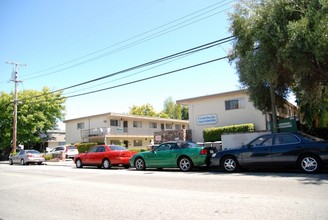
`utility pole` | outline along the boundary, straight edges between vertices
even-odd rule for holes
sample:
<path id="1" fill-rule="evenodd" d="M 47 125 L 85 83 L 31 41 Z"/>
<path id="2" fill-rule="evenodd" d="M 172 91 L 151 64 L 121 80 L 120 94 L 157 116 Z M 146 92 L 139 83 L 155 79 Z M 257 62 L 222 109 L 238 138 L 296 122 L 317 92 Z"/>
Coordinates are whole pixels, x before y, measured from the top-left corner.
<path id="1" fill-rule="evenodd" d="M 21 66 L 26 66 L 26 64 L 20 64 L 12 62 L 7 62 L 5 63 L 10 64 L 14 66 L 13 74 L 11 80 L 12 81 L 15 83 L 14 100 L 14 111 L 13 128 L 13 136 L 12 151 L 10 151 L 14 154 L 16 154 L 16 150 L 17 146 L 16 147 L 17 141 L 17 111 L 18 97 L 17 99 L 18 93 L 18 83 L 22 82 L 23 81 L 18 81 L 18 67 Z"/>

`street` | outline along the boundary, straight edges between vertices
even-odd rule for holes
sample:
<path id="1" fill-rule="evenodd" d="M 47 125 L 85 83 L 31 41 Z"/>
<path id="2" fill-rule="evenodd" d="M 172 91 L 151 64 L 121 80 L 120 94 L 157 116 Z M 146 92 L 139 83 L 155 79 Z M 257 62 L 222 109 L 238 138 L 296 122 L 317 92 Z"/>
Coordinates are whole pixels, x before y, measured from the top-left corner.
<path id="1" fill-rule="evenodd" d="M 309 219 L 328 219 L 328 172 L 311 175 L 295 172 L 246 172 L 231 174 L 213 170 L 209 171 L 198 170 L 185 173 L 181 172 L 177 169 L 137 171 L 133 169 L 114 168 L 107 170 L 86 167 L 82 169 L 76 169 L 72 161 L 68 161 L 63 165 L 31 165 L 27 166 L 0 164 L 0 220 L 23 219 L 178 219 Z"/>

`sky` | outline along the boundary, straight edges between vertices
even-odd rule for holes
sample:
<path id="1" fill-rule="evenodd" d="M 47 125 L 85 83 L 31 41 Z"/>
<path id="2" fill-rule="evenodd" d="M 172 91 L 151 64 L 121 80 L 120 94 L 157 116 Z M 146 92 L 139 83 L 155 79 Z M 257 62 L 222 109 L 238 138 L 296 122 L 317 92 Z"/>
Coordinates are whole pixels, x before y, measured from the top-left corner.
<path id="1" fill-rule="evenodd" d="M 233 5 L 235 1 L 227 0 L 113 0 L 0 0 L 0 90 L 9 93 L 14 90 L 14 83 L 10 81 L 13 67 L 9 62 L 27 64 L 18 68 L 19 90 L 36 90 L 41 91 L 43 87 L 49 87 L 52 91 L 63 89 L 63 96 L 67 97 L 99 90 L 103 91 L 90 94 L 67 98 L 65 105 L 65 120 L 110 112 L 127 114 L 133 105 L 139 106 L 149 103 L 158 112 L 162 111 L 165 99 L 172 98 L 174 101 L 236 90 L 240 88 L 235 68 L 226 58 L 182 71 L 174 71 L 180 69 L 227 56 L 232 46 L 232 40 L 201 51 L 130 71 L 121 71 L 231 36 L 229 29 L 229 18 L 228 13 L 233 11 Z M 106 78 L 69 89 L 64 89 L 105 76 Z M 151 77 L 173 71 L 156 79 Z"/>

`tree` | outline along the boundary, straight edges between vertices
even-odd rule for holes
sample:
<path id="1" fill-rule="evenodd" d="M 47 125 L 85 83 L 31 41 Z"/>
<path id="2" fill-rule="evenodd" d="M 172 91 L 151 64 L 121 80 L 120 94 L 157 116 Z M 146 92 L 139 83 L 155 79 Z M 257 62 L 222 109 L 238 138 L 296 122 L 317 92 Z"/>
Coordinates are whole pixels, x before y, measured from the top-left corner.
<path id="1" fill-rule="evenodd" d="M 175 103 L 171 97 L 168 97 L 164 102 L 164 110 L 158 113 L 154 110 L 153 106 L 149 104 L 148 103 L 141 106 L 139 106 L 133 105 L 130 109 L 129 114 L 147 116 L 164 118 L 179 119 L 188 120 L 189 115 L 188 114 L 188 107 L 183 107 L 180 105 Z"/>
<path id="2" fill-rule="evenodd" d="M 58 121 L 63 119 L 65 107 L 64 104 L 65 100 L 62 96 L 62 92 L 51 93 L 48 88 L 43 88 L 41 92 L 34 90 L 26 90 L 18 92 L 17 121 L 17 145 L 22 144 L 27 148 L 34 146 L 37 144 L 41 143 L 40 133 L 46 134 L 47 131 L 55 128 Z M 11 146 L 13 123 L 13 94 L 9 94 L 2 92 L 0 96 L 0 136 L 0 148 L 8 147 Z"/>
<path id="3" fill-rule="evenodd" d="M 328 0 L 264 0 L 262 1 L 240 1 L 235 10 L 230 16 L 231 24 L 230 30 L 236 38 L 230 58 L 230 61 L 235 63 L 241 84 L 248 89 L 251 99 L 256 107 L 263 111 L 272 111 L 270 98 L 275 97 L 285 98 L 291 90 L 295 93 L 298 103 L 306 121 L 310 124 L 317 119 L 326 120 L 324 116 L 328 106 L 324 100 L 327 100 L 328 94 L 327 88 L 328 84 Z M 278 99 L 274 105 L 282 105 L 284 99 Z M 270 88 L 273 95 L 270 96 Z"/>
<path id="4" fill-rule="evenodd" d="M 148 104 L 141 105 L 143 106 L 139 106 L 133 105 L 130 109 L 129 114 L 138 115 L 146 116 L 150 116 L 152 117 L 157 116 L 157 113 L 151 105 L 147 103 Z"/>
<path id="5" fill-rule="evenodd" d="M 182 108 L 180 104 L 176 104 L 173 100 L 171 96 L 164 101 L 164 106 L 163 113 L 169 115 L 169 118 L 176 119 L 181 119 L 182 117 Z"/>

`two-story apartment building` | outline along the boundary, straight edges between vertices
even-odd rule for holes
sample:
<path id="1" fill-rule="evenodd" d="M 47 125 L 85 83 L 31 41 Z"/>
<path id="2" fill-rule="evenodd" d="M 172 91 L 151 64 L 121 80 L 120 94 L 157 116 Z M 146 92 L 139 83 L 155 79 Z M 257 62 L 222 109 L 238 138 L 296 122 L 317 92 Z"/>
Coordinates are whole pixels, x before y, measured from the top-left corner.
<path id="1" fill-rule="evenodd" d="M 192 132 L 192 140 L 196 142 L 203 142 L 203 130 L 207 128 L 233 125 L 235 124 L 254 123 L 256 131 L 270 130 L 270 120 L 271 114 L 269 113 L 263 112 L 255 108 L 253 103 L 249 100 L 249 96 L 245 90 L 237 90 L 228 92 L 204 96 L 186 99 L 177 101 L 178 104 L 187 105 L 189 109 L 189 128 Z M 288 118 L 298 116 L 298 108 L 287 101 L 283 109 L 277 109 L 277 114 L 278 118 Z"/>
<path id="2" fill-rule="evenodd" d="M 174 130 L 189 129 L 189 122 L 185 120 L 168 119 L 156 117 L 150 117 L 133 115 L 114 113 L 109 112 L 104 114 L 95 115 L 73 119 L 67 120 L 64 121 L 66 128 L 66 143 L 93 142 L 112 144 L 123 144 L 127 147 L 145 147 L 154 142 L 154 132 L 169 130 Z"/>

